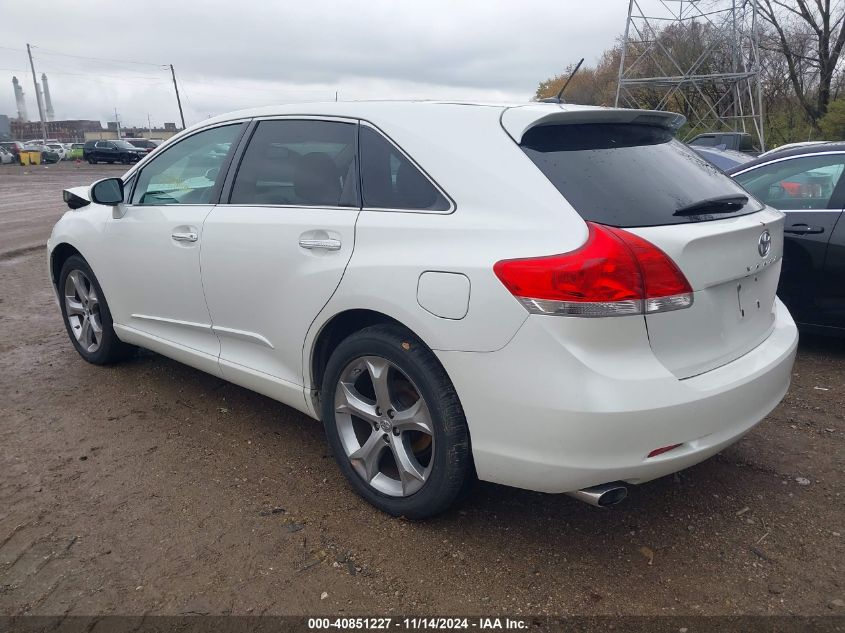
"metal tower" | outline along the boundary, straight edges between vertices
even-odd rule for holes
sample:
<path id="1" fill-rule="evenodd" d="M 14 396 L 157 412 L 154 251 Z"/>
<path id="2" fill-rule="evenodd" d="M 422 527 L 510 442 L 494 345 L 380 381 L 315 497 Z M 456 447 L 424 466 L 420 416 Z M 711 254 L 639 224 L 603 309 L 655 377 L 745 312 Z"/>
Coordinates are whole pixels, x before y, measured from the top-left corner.
<path id="1" fill-rule="evenodd" d="M 49 88 L 48 80 L 46 74 L 42 73 L 42 80 L 41 84 L 43 89 L 43 94 L 46 111 L 46 121 L 53 121 L 55 117 Z"/>
<path id="2" fill-rule="evenodd" d="M 28 116 L 26 108 L 26 104 L 23 91 L 17 78 L 13 76 L 12 81 L 18 115 L 18 119 L 21 121 L 28 121 Z"/>
<path id="3" fill-rule="evenodd" d="M 758 0 L 630 0 L 621 54 L 616 99 L 617 107 L 647 108 L 679 111 L 687 116 L 688 124 L 684 131 L 684 141 L 704 131 L 737 131 L 751 133 L 763 151 L 765 146 L 763 122 L 758 22 Z"/>

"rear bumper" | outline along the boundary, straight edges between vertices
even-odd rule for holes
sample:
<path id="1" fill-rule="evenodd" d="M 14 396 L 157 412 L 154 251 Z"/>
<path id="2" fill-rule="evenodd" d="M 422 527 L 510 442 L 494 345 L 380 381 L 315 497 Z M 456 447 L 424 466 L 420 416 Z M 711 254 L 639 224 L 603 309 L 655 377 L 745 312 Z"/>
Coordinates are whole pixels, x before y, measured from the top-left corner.
<path id="1" fill-rule="evenodd" d="M 798 338 L 796 326 L 782 302 L 776 300 L 774 330 L 764 342 L 740 358 L 703 374 L 679 381 L 653 356 L 641 316 L 623 317 L 610 320 L 530 316 L 511 342 L 499 351 L 490 353 L 436 352 L 459 393 L 468 420 L 477 472 L 480 479 L 533 490 L 559 493 L 617 480 L 640 483 L 680 470 L 708 458 L 735 441 L 757 424 L 779 403 L 788 389 Z M 653 449 L 679 443 L 680 447 L 653 458 L 646 457 Z"/>

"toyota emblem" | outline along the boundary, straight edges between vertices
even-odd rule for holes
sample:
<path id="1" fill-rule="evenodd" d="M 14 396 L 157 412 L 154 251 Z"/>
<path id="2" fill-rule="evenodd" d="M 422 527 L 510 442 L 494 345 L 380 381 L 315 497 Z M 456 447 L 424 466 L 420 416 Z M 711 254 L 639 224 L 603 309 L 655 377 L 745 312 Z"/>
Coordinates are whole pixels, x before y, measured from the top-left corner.
<path id="1" fill-rule="evenodd" d="M 759 237 L 758 242 L 758 252 L 761 257 L 766 257 L 770 251 L 771 245 L 771 235 L 768 230 L 764 230 Z"/>

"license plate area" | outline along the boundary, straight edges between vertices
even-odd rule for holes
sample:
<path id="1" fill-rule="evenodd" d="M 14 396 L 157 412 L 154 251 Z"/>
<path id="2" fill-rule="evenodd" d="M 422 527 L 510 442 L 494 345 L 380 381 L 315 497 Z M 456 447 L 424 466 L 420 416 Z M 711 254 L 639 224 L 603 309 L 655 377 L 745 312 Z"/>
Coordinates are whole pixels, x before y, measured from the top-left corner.
<path id="1" fill-rule="evenodd" d="M 736 283 L 737 306 L 740 320 L 753 320 L 761 310 L 765 313 L 771 312 L 773 300 L 771 294 L 771 290 L 766 286 L 768 285 L 761 282 L 759 273 L 745 277 Z"/>

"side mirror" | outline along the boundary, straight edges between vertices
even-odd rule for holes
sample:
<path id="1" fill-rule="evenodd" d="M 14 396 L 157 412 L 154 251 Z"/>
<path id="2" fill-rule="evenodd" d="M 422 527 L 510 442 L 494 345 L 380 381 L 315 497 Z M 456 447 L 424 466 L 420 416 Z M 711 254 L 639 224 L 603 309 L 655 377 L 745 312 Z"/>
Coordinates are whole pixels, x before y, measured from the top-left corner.
<path id="1" fill-rule="evenodd" d="M 90 190 L 91 196 L 91 200 L 96 203 L 108 206 L 115 206 L 123 202 L 124 196 L 124 188 L 123 181 L 118 178 L 108 178 L 99 181 L 92 185 Z"/>

